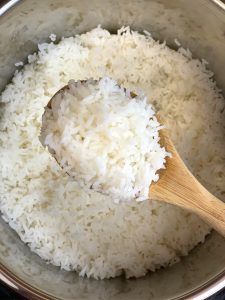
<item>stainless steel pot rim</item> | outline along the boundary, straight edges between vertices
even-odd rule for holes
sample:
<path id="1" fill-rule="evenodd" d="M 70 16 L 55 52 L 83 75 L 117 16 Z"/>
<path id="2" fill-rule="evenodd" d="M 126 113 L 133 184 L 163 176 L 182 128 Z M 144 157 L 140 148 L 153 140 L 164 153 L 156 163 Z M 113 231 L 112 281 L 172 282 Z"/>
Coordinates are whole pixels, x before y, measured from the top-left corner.
<path id="1" fill-rule="evenodd" d="M 59 300 L 61 299 L 54 296 L 42 291 L 39 289 L 27 283 L 23 280 L 18 277 L 10 271 L 10 270 L 0 263 L 0 280 L 8 286 L 13 289 L 17 292 L 25 296 L 29 296 L 29 298 L 41 300 Z M 173 300 L 203 300 L 209 297 L 225 287 L 225 269 L 221 273 L 207 282 L 203 284 L 199 287 L 181 296 L 177 296 L 176 298 L 173 298 Z"/>
<path id="2" fill-rule="evenodd" d="M 0 2 L 0 16 L 4 14 L 6 12 L 17 3 L 21 2 L 21 0 L 12 0 L 8 1 L 3 1 L 2 5 Z"/>
<path id="3" fill-rule="evenodd" d="M 220 0 L 208 0 L 212 2 L 219 7 L 224 11 L 225 9 L 225 3 Z"/>
<path id="4" fill-rule="evenodd" d="M 8 286 L 15 290 L 17 292 L 23 295 L 33 299 L 44 300 L 60 300 L 60 298 L 55 297 L 27 283 L 23 280 L 18 277 L 6 267 L 0 263 L 0 280 Z M 173 300 L 203 300 L 209 297 L 225 287 L 225 267 L 224 270 L 216 276 L 195 289 L 189 292 L 184 295 L 174 298 Z M 3 0 L 0 4 L 0 17 L 7 12 L 16 5 L 24 0 Z M 220 0 L 206 0 L 211 2 L 221 10 L 225 13 L 225 4 Z"/>

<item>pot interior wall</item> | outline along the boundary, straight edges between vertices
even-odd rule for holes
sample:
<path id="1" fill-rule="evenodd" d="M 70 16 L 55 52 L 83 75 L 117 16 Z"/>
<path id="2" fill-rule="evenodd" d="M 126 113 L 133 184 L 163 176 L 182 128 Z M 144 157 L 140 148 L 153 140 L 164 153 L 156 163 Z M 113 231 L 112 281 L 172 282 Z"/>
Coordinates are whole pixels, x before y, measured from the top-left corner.
<path id="1" fill-rule="evenodd" d="M 178 39 L 184 47 L 190 48 L 194 56 L 209 60 L 209 68 L 215 72 L 215 77 L 219 85 L 225 92 L 225 68 L 220 66 L 225 66 L 225 12 L 210 1 L 200 0 L 161 1 L 127 0 L 119 1 L 111 0 L 107 1 L 103 0 L 66 0 L 62 1 L 56 0 L 25 0 L 18 3 L 0 18 L 0 30 L 1 34 L 0 47 L 0 91 L 9 82 L 15 69 L 14 63 L 21 60 L 26 62 L 26 56 L 36 50 L 38 42 L 49 41 L 48 36 L 52 33 L 56 33 L 58 37 L 68 36 L 87 31 L 99 24 L 113 32 L 123 25 L 130 25 L 132 29 L 142 30 L 146 29 L 156 38 L 168 41 L 169 45 L 175 48 L 174 38 Z M 28 247 L 22 243 L 16 234 L 1 219 L 0 224 L 1 239 L 0 244 L 0 260 L 2 264 L 26 282 L 52 295 L 66 299 L 119 299 L 123 300 L 130 299 L 171 299 L 182 295 L 201 286 L 225 270 L 225 240 L 215 233 L 209 236 L 204 244 L 197 247 L 189 256 L 184 258 L 180 263 L 168 269 L 164 269 L 137 280 L 126 280 L 122 278 L 100 281 L 79 278 L 75 273 L 61 271 L 57 268 L 46 264 L 38 257 L 29 251 Z"/>

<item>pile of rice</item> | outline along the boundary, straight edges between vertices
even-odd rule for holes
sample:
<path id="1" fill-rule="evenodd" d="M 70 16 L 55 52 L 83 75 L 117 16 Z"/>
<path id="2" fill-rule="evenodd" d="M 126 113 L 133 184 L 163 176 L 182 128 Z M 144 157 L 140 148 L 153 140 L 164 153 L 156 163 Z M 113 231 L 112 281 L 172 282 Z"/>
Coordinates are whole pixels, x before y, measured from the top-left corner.
<path id="1" fill-rule="evenodd" d="M 135 88 L 143 90 L 170 130 L 172 139 L 184 160 L 197 178 L 212 192 L 224 200 L 225 172 L 225 131 L 224 100 L 212 79 L 212 73 L 206 69 L 205 63 L 191 57 L 190 52 L 181 48 L 177 51 L 172 50 L 163 43 L 153 40 L 149 34 L 140 34 L 136 32 L 130 32 L 129 28 L 122 28 L 117 35 L 112 35 L 107 31 L 97 27 L 88 33 L 64 39 L 56 45 L 52 42 L 39 45 L 39 52 L 28 57 L 29 63 L 20 71 L 16 73 L 11 83 L 6 88 L 1 97 L 1 101 L 5 103 L 1 118 L 0 151 L 0 166 L 1 174 L 0 187 L 1 193 L 0 206 L 3 217 L 29 247 L 44 259 L 66 270 L 76 270 L 82 276 L 86 275 L 96 278 L 109 278 L 125 273 L 126 277 L 137 277 L 145 275 L 148 270 L 154 271 L 159 267 L 173 264 L 200 242 L 204 241 L 206 235 L 211 229 L 195 215 L 170 205 L 152 200 L 140 202 L 134 200 L 126 203 L 115 204 L 111 198 L 90 190 L 81 189 L 76 182 L 72 180 L 65 174 L 47 149 L 44 149 L 39 140 L 42 116 L 44 108 L 52 96 L 72 78 L 76 80 L 84 80 L 90 78 L 98 79 L 106 75 L 118 81 L 121 86 L 129 88 L 135 92 Z"/>
<path id="2" fill-rule="evenodd" d="M 134 198 L 139 201 L 148 199 L 149 189 L 150 184 L 157 181 L 160 175 L 156 174 L 159 169 L 164 168 L 165 158 L 168 154 L 165 149 L 159 145 L 159 131 L 161 127 L 150 104 L 145 96 L 141 91 L 137 96 L 128 90 L 119 87 L 116 81 L 104 76 L 100 81 L 89 80 L 85 82 L 71 80 L 68 85 L 58 92 L 49 103 L 43 116 L 40 140 L 49 150 L 63 169 L 79 183 L 81 187 L 85 186 L 113 197 L 114 201 L 130 201 Z"/>

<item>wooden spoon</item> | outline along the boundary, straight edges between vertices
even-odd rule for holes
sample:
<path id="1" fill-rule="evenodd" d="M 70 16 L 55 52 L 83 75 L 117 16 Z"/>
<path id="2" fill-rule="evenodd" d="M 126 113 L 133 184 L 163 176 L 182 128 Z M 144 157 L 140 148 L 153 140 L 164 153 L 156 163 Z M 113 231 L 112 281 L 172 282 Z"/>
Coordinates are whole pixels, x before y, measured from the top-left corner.
<path id="1" fill-rule="evenodd" d="M 166 150 L 172 154 L 172 158 L 167 158 L 166 165 L 166 169 L 161 171 L 160 174 L 159 180 L 151 185 L 149 191 L 151 198 L 179 206 L 188 210 L 196 214 L 217 231 L 225 237 L 225 203 L 224 203 L 213 195 L 201 185 L 188 169 L 179 155 L 169 137 L 168 132 L 165 128 L 160 131 L 161 145 L 166 148 Z"/>
<path id="2" fill-rule="evenodd" d="M 166 169 L 160 171 L 160 175 L 159 180 L 155 183 L 151 184 L 149 191 L 150 198 L 162 201 L 179 206 L 195 213 L 225 237 L 225 203 L 224 203 L 213 195 L 203 187 L 191 173 L 185 165 L 175 148 L 169 137 L 167 129 L 160 130 L 161 145 L 165 147 L 167 151 L 172 154 L 172 158 L 167 158 Z M 47 109 L 51 109 L 52 99 L 59 93 L 69 88 L 67 84 L 55 94 L 50 100 L 47 105 Z M 54 157 L 54 151 L 48 147 L 50 152 Z M 136 97 L 135 93 L 131 92 L 131 97 Z M 86 84 L 86 80 L 82 81 L 81 83 Z M 42 132 L 45 129 L 42 123 Z M 45 111 L 43 117 L 45 116 Z"/>

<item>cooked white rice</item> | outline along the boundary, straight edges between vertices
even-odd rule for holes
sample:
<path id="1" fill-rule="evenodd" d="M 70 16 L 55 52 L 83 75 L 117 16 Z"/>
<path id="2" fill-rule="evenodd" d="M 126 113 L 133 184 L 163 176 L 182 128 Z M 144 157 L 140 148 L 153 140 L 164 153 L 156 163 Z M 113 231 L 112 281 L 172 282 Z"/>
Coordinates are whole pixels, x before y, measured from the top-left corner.
<path id="1" fill-rule="evenodd" d="M 4 218 L 30 248 L 44 259 L 67 270 L 77 270 L 80 274 L 100 278 L 114 277 L 124 272 L 127 277 L 144 275 L 149 270 L 153 271 L 160 267 L 177 262 L 182 255 L 186 255 L 197 244 L 204 241 L 206 235 L 211 230 L 198 217 L 179 208 L 155 201 L 132 202 L 116 204 L 108 197 L 95 192 L 82 189 L 65 174 L 48 151 L 44 149 L 39 140 L 42 115 L 45 107 L 52 95 L 72 78 L 79 80 L 91 78 L 97 79 L 107 75 L 117 80 L 119 84 L 132 90 L 136 87 L 144 91 L 171 130 L 171 136 L 181 155 L 196 176 L 212 192 L 224 200 L 225 172 L 225 130 L 224 101 L 211 78 L 212 74 L 199 60 L 191 59 L 190 54 L 181 49 L 177 52 L 147 36 L 132 32 L 127 28 L 121 29 L 117 35 L 111 35 L 108 31 L 98 28 L 80 36 L 65 38 L 57 46 L 53 43 L 39 45 L 39 53 L 29 56 L 29 64 L 16 74 L 1 96 L 5 106 L 2 112 L 0 143 L 1 195 L 0 206 Z"/>
<path id="2" fill-rule="evenodd" d="M 49 150 L 66 173 L 73 177 L 81 187 L 85 186 L 113 197 L 114 201 L 130 201 L 135 198 L 138 202 L 148 199 L 150 183 L 158 181 L 159 176 L 157 170 L 164 168 L 165 158 L 168 154 L 164 147 L 160 146 L 159 131 L 162 127 L 157 120 L 154 110 L 142 91 L 135 96 L 131 91 L 119 87 L 116 81 L 108 77 L 104 77 L 98 81 L 90 79 L 85 82 L 71 80 L 68 85 L 58 92 L 51 100 L 50 107 L 47 106 L 43 116 L 40 140 Z"/>

